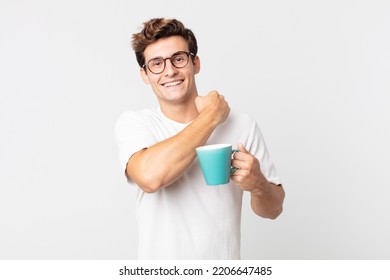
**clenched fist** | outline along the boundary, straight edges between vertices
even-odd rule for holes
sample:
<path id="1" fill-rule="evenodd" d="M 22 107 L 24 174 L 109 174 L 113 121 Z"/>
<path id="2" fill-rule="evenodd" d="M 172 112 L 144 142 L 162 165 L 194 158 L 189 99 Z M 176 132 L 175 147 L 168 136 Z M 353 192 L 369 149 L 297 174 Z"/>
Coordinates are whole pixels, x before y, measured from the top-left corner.
<path id="1" fill-rule="evenodd" d="M 211 121 L 215 122 L 215 125 L 218 125 L 224 122 L 227 118 L 230 112 L 230 108 L 223 95 L 220 95 L 217 91 L 213 90 L 208 95 L 204 96 L 197 96 L 195 100 L 195 104 L 198 111 L 200 115 L 207 115 Z"/>

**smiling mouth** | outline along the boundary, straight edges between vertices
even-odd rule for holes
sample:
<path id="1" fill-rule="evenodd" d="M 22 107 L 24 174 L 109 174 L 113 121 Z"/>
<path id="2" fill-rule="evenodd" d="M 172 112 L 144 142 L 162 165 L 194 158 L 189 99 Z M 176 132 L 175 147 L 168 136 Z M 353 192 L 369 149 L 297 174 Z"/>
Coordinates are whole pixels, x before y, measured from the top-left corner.
<path id="1" fill-rule="evenodd" d="M 184 82 L 182 81 L 184 80 L 176 80 L 178 81 L 174 81 L 162 84 L 164 87 L 170 87 L 179 85 Z"/>

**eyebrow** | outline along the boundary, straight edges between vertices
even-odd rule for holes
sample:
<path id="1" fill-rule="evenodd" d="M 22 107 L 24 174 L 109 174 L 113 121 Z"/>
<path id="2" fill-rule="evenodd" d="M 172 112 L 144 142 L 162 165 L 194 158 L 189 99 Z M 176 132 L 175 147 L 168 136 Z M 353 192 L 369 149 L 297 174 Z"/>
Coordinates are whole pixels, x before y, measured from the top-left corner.
<path id="1" fill-rule="evenodd" d="M 180 50 L 173 53 L 173 54 L 165 58 L 164 58 L 161 56 L 159 56 L 152 58 L 149 60 L 147 61 L 150 61 L 158 59 L 165 59 L 169 58 L 178 53 L 183 52 L 188 52 L 190 51 Z"/>

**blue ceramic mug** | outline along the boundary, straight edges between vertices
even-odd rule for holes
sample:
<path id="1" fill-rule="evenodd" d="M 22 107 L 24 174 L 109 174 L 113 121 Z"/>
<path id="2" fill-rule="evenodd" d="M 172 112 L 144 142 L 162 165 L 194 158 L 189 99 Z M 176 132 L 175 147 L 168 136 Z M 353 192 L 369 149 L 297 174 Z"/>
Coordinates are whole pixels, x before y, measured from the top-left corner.
<path id="1" fill-rule="evenodd" d="M 232 150 L 232 144 L 215 144 L 213 145 L 209 145 L 203 146 L 196 148 L 196 151 L 201 168 L 207 185 L 211 186 L 227 184 L 230 179 L 230 175 L 235 172 L 237 168 L 231 166 L 232 155 L 234 152 L 238 152 L 238 150 Z"/>

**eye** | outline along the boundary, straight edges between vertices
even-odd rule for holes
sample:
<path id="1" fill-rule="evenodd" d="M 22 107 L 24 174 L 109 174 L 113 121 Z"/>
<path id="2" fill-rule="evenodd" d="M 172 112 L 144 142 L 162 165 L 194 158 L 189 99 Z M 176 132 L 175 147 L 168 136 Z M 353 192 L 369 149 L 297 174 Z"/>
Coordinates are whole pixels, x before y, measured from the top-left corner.
<path id="1" fill-rule="evenodd" d="M 173 61 L 176 63 L 179 63 L 184 61 L 185 59 L 184 55 L 182 54 L 178 55 L 177 55 L 173 57 Z"/>
<path id="2" fill-rule="evenodd" d="M 161 59 L 156 59 L 149 62 L 150 67 L 161 67 L 163 63 L 163 60 Z"/>

